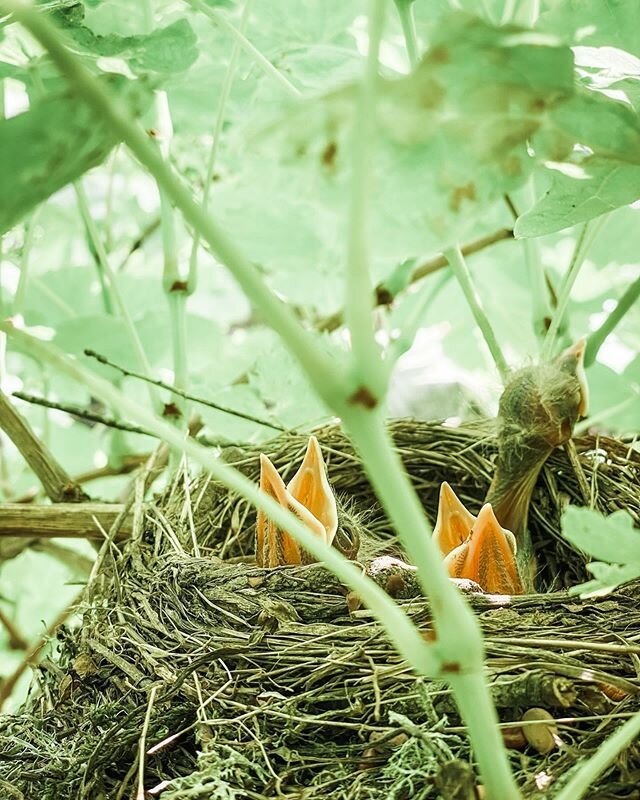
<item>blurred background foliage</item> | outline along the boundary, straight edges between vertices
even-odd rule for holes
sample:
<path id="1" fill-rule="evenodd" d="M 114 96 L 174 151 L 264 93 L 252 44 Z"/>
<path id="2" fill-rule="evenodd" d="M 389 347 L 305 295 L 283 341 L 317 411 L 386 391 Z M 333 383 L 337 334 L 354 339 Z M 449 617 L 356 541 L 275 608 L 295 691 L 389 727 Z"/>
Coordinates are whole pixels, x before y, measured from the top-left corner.
<path id="1" fill-rule="evenodd" d="M 594 331 L 640 274 L 640 93 L 640 30 L 636 0 L 542 0 L 536 32 L 508 43 L 488 25 L 511 19 L 526 25 L 529 2 L 417 0 L 413 6 L 420 49 L 445 45 L 452 58 L 411 76 L 401 24 L 390 3 L 381 55 L 384 83 L 381 93 L 371 246 L 375 282 L 396 281 L 408 259 L 427 260 L 455 242 L 463 244 L 515 225 L 520 240 L 504 240 L 468 257 L 474 283 L 511 366 L 532 362 L 539 351 L 527 257 L 536 264 L 554 298 L 566 272 L 584 222 L 610 211 L 589 249 L 570 298 L 558 345 Z M 0 284 L 3 315 L 16 316 L 147 403 L 146 386 L 82 355 L 88 347 L 128 370 L 140 368 L 122 317 L 110 309 L 96 266 L 98 259 L 70 181 L 82 179 L 91 215 L 155 377 L 173 382 L 172 336 L 165 290 L 159 198 L 155 180 L 85 111 L 29 34 L 0 16 L 0 80 L 3 100 L 2 159 Z M 275 0 L 250 5 L 245 35 L 261 57 L 241 47 L 223 119 L 210 195 L 211 212 L 259 267 L 265 279 L 312 326 L 339 312 L 342 305 L 349 170 L 348 144 L 354 80 L 361 74 L 366 44 L 365 2 Z M 199 199 L 205 185 L 215 119 L 235 40 L 223 22 L 240 28 L 243 3 L 109 0 L 42 2 L 65 29 L 73 49 L 94 71 L 115 73 L 129 80 L 109 80 L 123 102 L 151 128 L 152 92 L 166 91 L 173 129 L 169 159 Z M 196 289 L 187 300 L 188 388 L 193 394 L 288 427 L 311 425 L 327 417 L 289 354 L 209 251 L 200 247 Z M 439 269 L 400 293 L 393 305 L 376 310 L 379 341 L 385 348 L 412 332 L 393 374 L 389 414 L 456 420 L 495 412 L 501 382 L 456 281 Z M 29 548 L 0 567 L 0 604 L 28 641 L 76 594 L 94 550 L 66 542 L 67 555 Z M 599 429 L 616 435 L 637 434 L 640 420 L 640 304 L 635 304 L 608 338 L 588 372 L 592 415 Z M 72 419 L 67 413 L 15 402 L 72 477 L 109 466 L 115 474 L 128 455 L 149 453 L 155 440 Z M 1 387 L 112 414 L 82 388 L 1 343 Z M 0 486 L 3 502 L 13 502 L 38 489 L 35 479 L 4 435 L 0 447 Z M 218 443 L 258 441 L 271 430 L 202 406 L 205 436 Z M 494 121 L 496 107 L 516 91 L 528 102 L 539 98 L 534 138 L 523 134 L 521 116 Z M 114 474 L 85 484 L 92 497 L 117 500 L 131 476 Z M 176 247 L 181 274 L 186 274 L 192 247 L 192 232 L 176 217 Z M 433 99 L 434 83 L 447 88 L 447 108 L 439 119 L 431 107 L 415 112 L 418 97 Z M 0 630 L 0 673 L 8 674 L 22 658 Z M 484 20 L 450 16 L 451 5 L 476 14 L 482 5 Z M 557 111 L 543 104 L 564 92 L 569 100 Z M 347 346 L 348 338 L 340 327 L 323 335 Z M 515 174 L 505 168 L 507 153 L 519 160 Z M 40 188 L 28 194 L 35 173 L 41 174 Z M 493 75 L 489 66 L 496 51 L 502 55 Z M 445 193 L 461 186 L 461 196 Z"/>

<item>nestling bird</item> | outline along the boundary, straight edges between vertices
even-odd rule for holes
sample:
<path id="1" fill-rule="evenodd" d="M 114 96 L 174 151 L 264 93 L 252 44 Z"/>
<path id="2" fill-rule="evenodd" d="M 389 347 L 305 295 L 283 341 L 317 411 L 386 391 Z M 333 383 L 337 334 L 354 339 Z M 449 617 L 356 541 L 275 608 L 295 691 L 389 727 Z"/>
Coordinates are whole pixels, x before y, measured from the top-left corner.
<path id="1" fill-rule="evenodd" d="M 580 340 L 550 363 L 525 368 L 513 374 L 500 399 L 498 419 L 498 455 L 493 479 L 477 519 L 467 511 L 446 483 L 442 485 L 434 537 L 443 554 L 451 576 L 476 581 L 486 592 L 507 593 L 523 593 L 534 589 L 536 562 L 527 525 L 529 507 L 539 472 L 553 449 L 571 438 L 575 422 L 588 412 L 588 389 L 583 363 L 586 341 Z"/>
<path id="2" fill-rule="evenodd" d="M 446 481 L 441 488 L 437 519 L 433 534 L 451 578 L 473 581 L 489 593 L 518 594 L 533 590 L 536 567 L 527 521 L 532 494 L 540 470 L 553 449 L 570 439 L 576 420 L 587 413 L 588 391 L 583 364 L 585 341 L 581 340 L 550 363 L 521 369 L 512 375 L 500 399 L 498 419 L 498 454 L 494 476 L 483 505 L 477 518 L 466 509 Z M 332 543 L 338 529 L 338 512 L 335 498 L 327 478 L 324 461 L 317 439 L 311 435 L 301 467 L 286 487 L 275 467 L 265 455 L 261 455 L 260 487 L 296 515 L 318 536 L 328 544 Z M 259 511 L 256 529 L 256 561 L 259 566 L 271 567 L 311 563 L 314 559 L 288 534 Z"/>

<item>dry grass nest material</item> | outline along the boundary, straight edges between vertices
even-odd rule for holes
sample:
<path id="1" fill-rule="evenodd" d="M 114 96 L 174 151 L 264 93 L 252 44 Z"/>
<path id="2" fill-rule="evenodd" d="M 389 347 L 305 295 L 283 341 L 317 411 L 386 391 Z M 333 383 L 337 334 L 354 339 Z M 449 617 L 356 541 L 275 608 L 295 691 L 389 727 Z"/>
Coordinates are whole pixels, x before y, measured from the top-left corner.
<path id="1" fill-rule="evenodd" d="M 101 568 L 87 591 L 81 626 L 59 633 L 58 654 L 40 666 L 23 712 L 0 723 L 0 797 L 34 800 L 119 800 L 136 797 L 141 736 L 145 730 L 144 785 L 163 800 L 267 798 L 457 798 L 467 800 L 477 797 L 469 747 L 446 685 L 416 677 L 397 657 L 374 618 L 320 565 L 264 571 L 241 559 L 252 552 L 254 510 L 205 476 L 188 483 L 180 474 L 169 491 L 147 509 L 141 533 L 122 552 L 106 549 Z M 585 577 L 583 559 L 565 546 L 558 533 L 559 511 L 564 502 L 589 503 L 606 512 L 626 507 L 640 523 L 640 454 L 625 442 L 589 437 L 576 440 L 582 474 L 579 478 L 564 451 L 554 453 L 538 483 L 530 526 L 537 545 L 542 587 L 553 591 L 497 605 L 484 595 L 471 597 L 485 634 L 492 691 L 504 725 L 517 723 L 530 707 L 543 707 L 558 721 L 552 749 L 544 754 L 525 744 L 510 750 L 513 767 L 526 798 L 548 797 L 580 757 L 589 756 L 626 715 L 639 709 L 640 586 L 630 584 L 607 598 L 581 601 L 561 589 Z M 390 429 L 428 513 L 433 516 L 440 481 L 446 478 L 472 510 L 477 509 L 490 481 L 496 443 L 489 425 L 455 428 L 402 420 Z M 342 550 L 360 537 L 373 552 L 398 552 L 387 521 L 375 502 L 357 457 L 336 426 L 317 431 L 342 508 Z M 593 786 L 589 798 L 639 798 L 640 748 L 636 743 Z M 292 433 L 262 447 L 287 480 L 299 464 L 308 437 Z M 233 449 L 223 456 L 257 481 L 259 448 Z M 399 601 L 422 629 L 430 631 L 429 607 L 422 597 Z"/>

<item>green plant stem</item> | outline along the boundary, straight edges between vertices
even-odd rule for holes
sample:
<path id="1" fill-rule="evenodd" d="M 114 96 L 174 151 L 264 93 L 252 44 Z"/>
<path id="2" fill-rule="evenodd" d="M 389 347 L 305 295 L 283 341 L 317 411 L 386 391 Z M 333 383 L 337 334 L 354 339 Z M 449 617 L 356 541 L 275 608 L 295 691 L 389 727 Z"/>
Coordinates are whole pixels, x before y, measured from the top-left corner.
<path id="1" fill-rule="evenodd" d="M 378 79 L 378 58 L 385 17 L 385 0 L 371 0 L 369 18 L 369 42 L 365 71 L 358 95 L 352 138 L 352 163 L 351 192 L 349 214 L 345 317 L 350 332 L 353 361 L 360 381 L 377 400 L 386 390 L 386 371 L 383 367 L 379 348 L 374 338 L 373 319 L 373 288 L 370 275 L 370 262 L 368 222 L 372 192 L 372 164 L 376 114 L 376 94 Z"/>
<path id="2" fill-rule="evenodd" d="M 604 342 L 638 299 L 640 296 L 640 274 L 636 279 L 625 291 L 615 307 L 599 327 L 588 336 L 584 360 L 586 368 L 590 366 L 595 362 L 599 350 Z"/>
<path id="3" fill-rule="evenodd" d="M 404 319 L 399 336 L 391 344 L 389 357 L 390 363 L 394 364 L 412 346 L 419 328 L 423 323 L 432 305 L 437 298 L 441 290 L 452 277 L 450 270 L 440 274 L 433 283 L 425 282 L 418 291 L 418 297 L 414 302 L 413 307 Z"/>
<path id="4" fill-rule="evenodd" d="M 413 6 L 414 0 L 394 0 L 401 24 L 405 40 L 409 63 L 411 70 L 415 69 L 419 62 L 419 51 L 418 47 Z"/>
<path id="5" fill-rule="evenodd" d="M 240 51 L 240 42 L 234 40 L 229 62 L 220 91 L 217 110 L 212 133 L 212 141 L 207 164 L 202 201 L 202 207 L 205 212 L 208 210 L 210 193 L 225 116 L 226 109 L 237 67 Z M 198 271 L 198 258 L 200 239 L 200 234 L 196 230 L 193 240 L 189 263 L 188 283 L 191 291 L 195 290 Z M 253 0 L 245 0 L 240 20 L 239 31 L 244 36 Z"/>
<path id="6" fill-rule="evenodd" d="M 3 6 L 13 14 L 41 43 L 81 97 L 99 113 L 104 121 L 114 129 L 138 159 L 158 181 L 174 204 L 208 243 L 216 256 L 231 272 L 249 300 L 287 344 L 294 355 L 303 366 L 320 397 L 331 407 L 344 406 L 344 398 L 357 389 L 357 383 L 349 377 L 344 359 L 329 356 L 311 333 L 302 326 L 292 309 L 265 285 L 258 270 L 218 224 L 192 200 L 191 194 L 166 164 L 141 128 L 133 122 L 112 96 L 68 50 L 62 42 L 63 36 L 46 17 L 14 0 L 1 0 Z"/>
<path id="7" fill-rule="evenodd" d="M 503 382 L 507 379 L 509 372 L 508 366 L 486 313 L 481 304 L 480 299 L 473 285 L 469 269 L 458 246 L 449 249 L 444 253 L 459 284 L 476 322 L 485 340 Z"/>
<path id="8" fill-rule="evenodd" d="M 219 459 L 208 449 L 188 438 L 178 429 L 138 404 L 108 381 L 100 377 L 63 353 L 57 348 L 13 327 L 10 323 L 2 321 L 0 327 L 27 354 L 50 364 L 55 370 L 76 380 L 109 405 L 196 462 L 227 487 L 241 495 L 289 532 L 315 557 L 326 564 L 337 577 L 356 591 L 362 600 L 385 627 L 390 639 L 403 658 L 422 674 L 437 675 L 442 671 L 437 650 L 427 643 L 401 609 L 385 592 L 335 549 L 327 545 L 316 536 L 293 514 L 281 506 L 241 473 Z M 453 587 L 448 587 L 450 592 L 455 593 Z"/>
<path id="9" fill-rule="evenodd" d="M 607 219 L 608 215 L 603 215 L 597 219 L 588 221 L 582 225 L 574 250 L 572 258 L 559 290 L 557 303 L 542 349 L 542 361 L 548 361 L 552 356 L 554 351 L 555 339 L 564 319 L 571 292 L 589 249 L 595 238 Z"/>
<path id="10" fill-rule="evenodd" d="M 522 242 L 525 258 L 525 265 L 531 303 L 532 322 L 535 336 L 541 348 L 547 332 L 547 327 L 552 316 L 549 294 L 546 282 L 543 264 L 542 264 L 537 240 L 533 238 L 525 238 Z M 533 178 L 530 178 L 525 187 L 524 194 L 528 207 L 534 206 L 535 198 Z"/>
<path id="11" fill-rule="evenodd" d="M 88 200 L 81 181 L 77 180 L 74 184 L 79 209 L 102 271 L 107 278 L 111 296 L 125 325 L 130 340 L 142 372 L 146 375 L 151 376 L 151 368 L 139 336 L 127 307 L 119 290 L 116 277 L 111 269 L 106 251 L 90 212 Z M 157 408 L 161 405 L 152 384 L 147 384 L 149 396 L 152 407 Z"/>
<path id="12" fill-rule="evenodd" d="M 20 261 L 20 273 L 12 307 L 12 314 L 22 314 L 24 309 L 27 289 L 29 281 L 29 267 L 31 252 L 33 245 L 36 223 L 40 213 L 41 207 L 38 207 L 25 222 L 24 229 L 24 237 L 22 251 Z"/>
<path id="13" fill-rule="evenodd" d="M 180 275 L 175 213 L 171 202 L 162 186 L 158 185 L 160 204 L 160 225 L 163 254 L 163 270 L 162 283 L 169 310 L 173 361 L 174 385 L 184 391 L 188 389 L 188 366 L 186 320 L 186 304 L 188 296 L 193 292 L 188 281 Z M 156 91 L 154 99 L 154 129 L 156 133 L 159 152 L 166 163 L 169 159 L 173 127 L 166 91 Z M 183 424 L 187 425 L 189 412 L 182 395 L 173 394 L 172 401 L 180 411 Z"/>
<path id="14" fill-rule="evenodd" d="M 509 767 L 506 751 L 498 726 L 498 717 L 484 675 L 484 653 L 481 633 L 471 609 L 447 577 L 422 508 L 410 481 L 385 429 L 380 413 L 354 409 L 344 417 L 343 422 L 359 453 L 371 482 L 404 546 L 418 569 L 418 579 L 430 601 L 436 635 L 436 645 L 460 711 L 469 729 L 473 746 L 487 794 L 491 800 L 517 800 L 520 796 Z"/>
<path id="15" fill-rule="evenodd" d="M 584 763 L 578 765 L 574 774 L 555 797 L 555 800 L 579 800 L 584 796 L 595 779 L 613 762 L 616 757 L 640 735 L 640 713 L 636 713 L 613 734 L 607 738 L 591 757 Z"/>
<path id="16" fill-rule="evenodd" d="M 299 90 L 278 70 L 274 66 L 238 29 L 229 22 L 224 14 L 200 0 L 184 0 L 189 6 L 205 15 L 231 36 L 246 53 L 250 55 L 263 72 L 277 83 L 291 96 L 297 99 L 301 96 Z"/>

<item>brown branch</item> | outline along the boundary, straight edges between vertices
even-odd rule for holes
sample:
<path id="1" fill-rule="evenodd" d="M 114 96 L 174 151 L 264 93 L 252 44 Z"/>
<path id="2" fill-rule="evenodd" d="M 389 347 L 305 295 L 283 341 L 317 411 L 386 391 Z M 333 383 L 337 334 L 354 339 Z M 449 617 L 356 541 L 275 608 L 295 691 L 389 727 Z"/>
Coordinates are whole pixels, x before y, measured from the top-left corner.
<path id="1" fill-rule="evenodd" d="M 0 622 L 5 628 L 9 636 L 9 647 L 12 649 L 19 649 L 24 650 L 28 647 L 28 643 L 27 643 L 18 629 L 11 619 L 0 609 Z"/>
<path id="2" fill-rule="evenodd" d="M 108 531 L 124 507 L 120 504 L 96 503 L 89 502 L 81 504 L 69 503 L 60 503 L 49 505 L 0 504 L 0 537 L 28 538 L 34 540 L 57 537 L 72 538 L 84 538 L 102 541 L 104 537 L 102 530 Z M 130 535 L 132 527 L 132 519 L 127 519 L 118 532 L 116 540 L 126 539 Z"/>
<path id="3" fill-rule="evenodd" d="M 15 408 L 4 393 L 0 390 L 0 426 L 13 442 L 41 483 L 47 496 L 55 503 L 62 502 L 82 502 L 88 498 L 79 486 L 71 478 L 58 463 L 52 454 L 34 433 L 32 429 Z"/>
<path id="4" fill-rule="evenodd" d="M 144 429 L 115 419 L 88 409 L 70 404 L 48 400 L 48 399 L 18 391 L 13 393 L 13 396 L 28 403 L 56 410 L 62 411 L 76 418 L 85 420 L 123 431 L 135 433 L 150 436 L 155 436 Z"/>
<path id="5" fill-rule="evenodd" d="M 475 253 L 501 241 L 513 239 L 513 229 L 503 228 L 489 235 L 480 238 L 463 246 L 461 250 L 464 257 Z M 439 270 L 448 266 L 448 262 L 442 254 L 417 264 L 409 276 L 403 290 L 427 276 Z M 315 323 L 315 328 L 322 332 L 331 332 L 343 325 L 343 314 L 341 310 L 331 315 L 319 320 Z M 397 297 L 400 292 L 393 293 L 383 281 L 374 290 L 375 306 L 390 305 Z"/>

